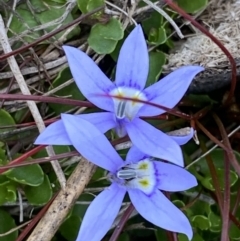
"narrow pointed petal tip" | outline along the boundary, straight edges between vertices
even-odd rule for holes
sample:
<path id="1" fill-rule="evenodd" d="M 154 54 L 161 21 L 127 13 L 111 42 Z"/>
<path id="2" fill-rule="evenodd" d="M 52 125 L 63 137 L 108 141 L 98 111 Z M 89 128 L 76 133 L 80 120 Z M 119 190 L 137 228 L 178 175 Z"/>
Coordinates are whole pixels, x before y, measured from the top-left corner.
<path id="1" fill-rule="evenodd" d="M 115 172 L 123 163 L 123 161 L 120 156 L 119 156 L 105 136 L 91 123 L 81 118 L 76 118 L 72 115 L 66 114 L 62 114 L 61 117 L 67 134 L 72 144 L 79 153 L 84 157 L 93 163 L 111 172 Z"/>
<path id="2" fill-rule="evenodd" d="M 100 95 L 106 96 L 115 86 L 105 75 L 90 57 L 86 54 L 80 50 L 76 48 L 68 46 L 63 46 L 69 65 L 72 75 L 79 89 L 86 98 L 100 108 L 109 111 L 113 111 L 113 103 L 112 98 L 100 97 Z"/>
<path id="3" fill-rule="evenodd" d="M 120 51 L 117 64 L 116 73 L 116 79 L 115 81 L 117 86 L 124 86 L 136 88 L 142 90 L 145 86 L 148 74 L 149 68 L 149 60 L 147 47 L 143 32 L 141 26 L 137 25 L 132 31 L 126 39 Z"/>
<path id="4" fill-rule="evenodd" d="M 82 222 L 78 236 L 76 241 L 100 241 L 110 229 L 120 209 L 126 191 L 124 188 L 120 187 L 116 184 L 112 184 L 111 186 L 100 193 L 91 203 L 87 210 Z"/>
<path id="5" fill-rule="evenodd" d="M 187 236 L 190 241 L 193 236 L 192 228 L 188 219 L 170 200 L 158 190 L 149 197 L 141 191 L 136 189 L 128 190 L 129 195 L 132 202 L 134 206 L 141 216 L 150 222 L 157 226 L 170 231 L 175 232 L 182 233 Z"/>
<path id="6" fill-rule="evenodd" d="M 186 127 L 188 128 L 184 128 L 182 129 L 187 129 L 187 131 L 188 133 L 184 135 L 185 134 L 177 134 L 178 130 L 171 132 L 165 134 L 169 135 L 175 142 L 177 142 L 178 145 L 183 145 L 185 144 L 193 138 L 195 132 L 196 131 L 192 128 Z M 180 131 L 182 130 L 181 128 Z"/>
<path id="7" fill-rule="evenodd" d="M 150 102 L 161 105 L 168 108 L 173 108 L 181 99 L 186 92 L 194 77 L 199 73 L 205 69 L 200 66 L 184 66 L 169 74 L 159 81 L 145 89 L 144 92 Z M 161 114 L 165 112 L 164 110 L 148 105 L 144 105 L 140 110 L 138 114 L 140 116 L 153 116 Z"/>
<path id="8" fill-rule="evenodd" d="M 49 125 L 37 138 L 34 143 L 36 145 L 72 145 L 72 144 L 67 134 L 64 126 L 62 120 L 59 120 Z"/>
<path id="9" fill-rule="evenodd" d="M 178 144 L 170 137 L 146 122 L 136 117 L 134 120 L 126 124 L 126 129 L 129 136 L 133 144 L 140 150 L 148 155 L 152 157 L 160 158 L 160 159 L 168 161 L 183 167 L 184 164 L 182 152 Z"/>
<path id="10" fill-rule="evenodd" d="M 158 188 L 161 190 L 173 192 L 180 191 L 184 191 L 198 185 L 197 181 L 194 175 L 193 175 L 182 167 L 176 166 L 168 163 L 164 163 L 159 161 L 154 161 L 154 165 L 157 171 L 157 173 L 159 181 Z"/>

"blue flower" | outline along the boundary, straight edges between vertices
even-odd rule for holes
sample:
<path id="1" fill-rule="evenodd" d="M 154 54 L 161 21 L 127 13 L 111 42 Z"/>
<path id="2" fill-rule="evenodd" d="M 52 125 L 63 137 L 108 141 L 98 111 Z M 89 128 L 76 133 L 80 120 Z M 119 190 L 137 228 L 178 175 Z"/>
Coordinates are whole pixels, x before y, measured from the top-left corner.
<path id="1" fill-rule="evenodd" d="M 170 137 L 138 117 L 145 116 L 154 116 L 159 115 L 165 112 L 164 110 L 148 105 L 142 103 L 109 97 L 104 97 L 100 95 L 110 95 L 133 98 L 152 102 L 172 109 L 180 100 L 188 88 L 194 76 L 204 69 L 199 66 L 188 66 L 182 67 L 167 76 L 151 86 L 144 89 L 149 71 L 149 60 L 147 47 L 142 30 L 139 24 L 129 35 L 122 46 L 117 63 L 115 82 L 110 81 L 92 60 L 83 52 L 73 47 L 65 46 L 63 48 L 66 54 L 71 71 L 78 87 L 86 98 L 98 107 L 107 111 L 105 112 L 73 116 L 78 120 L 82 118 L 91 122 L 103 133 L 110 129 L 115 128 L 117 134 L 121 137 L 128 135 L 134 145 L 149 155 L 157 157 L 177 164 L 183 166 L 183 159 L 179 145 L 186 143 L 193 135 L 193 129 L 190 134 L 182 137 Z M 56 145 L 72 145 L 61 119 L 49 126 L 36 140 L 35 144 Z"/>
<path id="2" fill-rule="evenodd" d="M 69 139 L 79 153 L 87 159 L 99 166 L 109 171 L 107 177 L 112 184 L 100 193 L 91 203 L 83 219 L 78 236 L 77 241 L 84 241 L 86 240 L 97 241 L 101 240 L 110 228 L 120 209 L 124 197 L 127 192 L 136 210 L 147 220 L 155 225 L 170 231 L 184 233 L 191 239 L 193 235 L 191 226 L 185 215 L 175 206 L 165 196 L 160 190 L 168 191 L 172 192 L 177 191 L 182 191 L 193 187 L 197 185 L 195 177 L 184 169 L 175 165 L 155 160 L 142 152 L 134 146 L 129 150 L 125 161 L 123 161 L 104 135 L 93 125 L 88 121 L 81 119 L 77 119 L 72 115 L 66 114 L 62 114 L 61 118 L 68 134 Z"/>

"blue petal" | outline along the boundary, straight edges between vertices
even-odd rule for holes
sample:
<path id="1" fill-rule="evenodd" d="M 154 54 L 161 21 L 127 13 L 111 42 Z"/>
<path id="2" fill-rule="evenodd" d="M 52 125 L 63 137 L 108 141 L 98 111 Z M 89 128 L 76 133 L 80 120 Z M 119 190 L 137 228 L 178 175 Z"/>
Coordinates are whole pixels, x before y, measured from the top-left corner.
<path id="1" fill-rule="evenodd" d="M 177 142 L 178 145 L 183 145 L 187 143 L 187 142 L 193 138 L 194 134 L 194 129 L 192 128 L 190 128 L 190 133 L 187 135 L 179 136 L 181 135 L 169 135 L 173 140 Z"/>
<path id="2" fill-rule="evenodd" d="M 78 115 L 78 118 L 81 118 L 91 123 L 99 130 L 103 133 L 104 133 L 109 130 L 113 128 L 117 125 L 115 115 L 111 112 L 99 112 L 95 113 L 85 114 Z"/>
<path id="3" fill-rule="evenodd" d="M 140 151 L 136 146 L 132 146 L 129 150 L 127 154 L 125 164 L 129 164 L 134 163 L 140 162 L 139 161 L 149 157 L 150 156 Z"/>
<path id="4" fill-rule="evenodd" d="M 200 72 L 204 70 L 204 68 L 197 66 L 185 66 L 176 70 L 165 77 L 156 83 L 150 86 L 144 90 L 144 92 L 150 102 L 161 105 L 165 107 L 172 108 L 179 102 L 187 90 L 194 77 Z M 145 105 L 139 110 L 138 115 L 141 116 L 153 116 L 161 114 L 165 112 L 164 110 L 149 105 Z"/>
<path id="5" fill-rule="evenodd" d="M 116 184 L 112 184 L 111 186 L 100 193 L 91 203 L 87 210 L 81 225 L 79 233 L 76 241 L 100 241 L 105 235 L 111 227 L 120 209 L 126 191 L 124 188 L 120 187 Z"/>
<path id="6" fill-rule="evenodd" d="M 192 239 L 193 233 L 190 223 L 186 216 L 175 206 L 158 190 L 153 194 L 150 197 L 145 194 L 139 190 L 135 189 L 130 189 L 132 190 L 128 190 L 129 195 L 132 202 L 138 212 L 142 216 L 147 220 L 155 225 L 167 230 L 174 232 L 182 233 L 187 235 L 190 241 Z"/>
<path id="7" fill-rule="evenodd" d="M 37 138 L 34 143 L 36 145 L 71 145 L 71 142 L 65 130 L 62 120 L 59 120 L 49 125 Z"/>
<path id="8" fill-rule="evenodd" d="M 184 166 L 182 153 L 180 148 L 178 144 L 172 139 L 170 137 L 146 122 L 136 117 L 134 120 L 126 124 L 126 129 L 129 136 L 133 144 L 140 150 L 150 156 L 158 158 L 172 162 L 180 166 Z"/>
<path id="9" fill-rule="evenodd" d="M 193 187 L 197 185 L 197 181 L 195 177 L 190 173 L 181 167 L 166 163 L 165 163 L 158 161 L 154 161 L 155 166 L 159 180 L 159 183 L 158 188 L 165 191 L 175 192 L 176 191 L 183 191 Z"/>
<path id="10" fill-rule="evenodd" d="M 71 115 L 65 114 L 61 115 L 65 129 L 72 144 L 81 155 L 90 161 L 99 166 L 111 172 L 115 172 L 123 163 L 123 161 L 114 149 L 110 143 L 107 139 L 94 125 L 87 121 L 80 118 L 78 119 Z"/>
<path id="11" fill-rule="evenodd" d="M 34 144 L 49 145 L 72 145 L 72 144 L 67 134 L 64 126 L 62 120 L 59 120 L 50 125 L 39 135 Z M 100 112 L 98 113 L 83 114 L 77 115 L 73 115 L 73 117 L 77 120 L 82 119 L 86 120 L 90 122 L 98 129 L 103 133 L 104 133 L 110 129 L 114 128 L 116 126 L 116 122 L 114 116 L 114 114 L 110 112 Z"/>
<path id="12" fill-rule="evenodd" d="M 141 26 L 139 24 L 129 35 L 126 39 L 120 51 L 117 64 L 116 73 L 116 79 L 115 81 L 117 86 L 124 86 L 136 88 L 142 90 L 145 86 L 148 74 L 149 68 L 149 60 L 147 47 L 146 43 Z"/>
<path id="13" fill-rule="evenodd" d="M 109 111 L 113 111 L 113 103 L 112 98 L 102 97 L 98 95 L 105 95 L 109 93 L 115 86 L 104 74 L 90 57 L 83 52 L 73 47 L 67 46 L 63 46 L 64 51 L 65 51 L 71 72 L 76 83 L 78 87 L 82 93 L 89 101 L 93 103 L 100 108 Z"/>

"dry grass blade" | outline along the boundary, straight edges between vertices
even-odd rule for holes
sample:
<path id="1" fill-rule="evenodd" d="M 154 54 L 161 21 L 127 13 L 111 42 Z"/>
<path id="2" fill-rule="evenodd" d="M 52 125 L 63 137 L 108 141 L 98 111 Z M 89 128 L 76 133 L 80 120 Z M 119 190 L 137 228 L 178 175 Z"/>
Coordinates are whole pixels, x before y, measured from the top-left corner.
<path id="1" fill-rule="evenodd" d="M 95 165 L 83 158 L 80 163 L 79 163 L 70 177 L 67 182 L 65 190 L 62 189 L 46 213 L 31 234 L 27 241 L 50 241 L 62 223 L 65 219 L 70 210 L 79 196 L 81 194 L 91 178 L 95 170 Z"/>

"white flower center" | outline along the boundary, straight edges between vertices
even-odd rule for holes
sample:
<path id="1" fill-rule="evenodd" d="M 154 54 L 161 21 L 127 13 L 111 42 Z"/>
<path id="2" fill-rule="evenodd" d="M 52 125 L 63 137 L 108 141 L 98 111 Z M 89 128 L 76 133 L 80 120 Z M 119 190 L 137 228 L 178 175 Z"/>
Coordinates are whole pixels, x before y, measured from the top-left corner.
<path id="1" fill-rule="evenodd" d="M 154 163 L 148 158 L 133 164 L 129 164 L 123 167 L 119 170 L 117 171 L 115 181 L 116 181 L 129 188 L 134 188 L 139 189 L 145 193 L 147 194 L 151 194 L 155 189 L 157 182 L 157 176 L 155 172 L 155 170 Z"/>
<path id="2" fill-rule="evenodd" d="M 133 98 L 134 100 L 127 100 L 115 98 L 113 97 L 115 113 L 117 118 L 122 119 L 126 117 L 130 120 L 132 120 L 137 114 L 140 109 L 144 104 L 139 102 L 133 101 L 136 100 L 147 100 L 145 94 L 138 90 L 133 88 L 125 87 L 120 87 L 113 89 L 110 93 L 110 95 L 113 95 L 118 97 L 122 97 Z"/>

